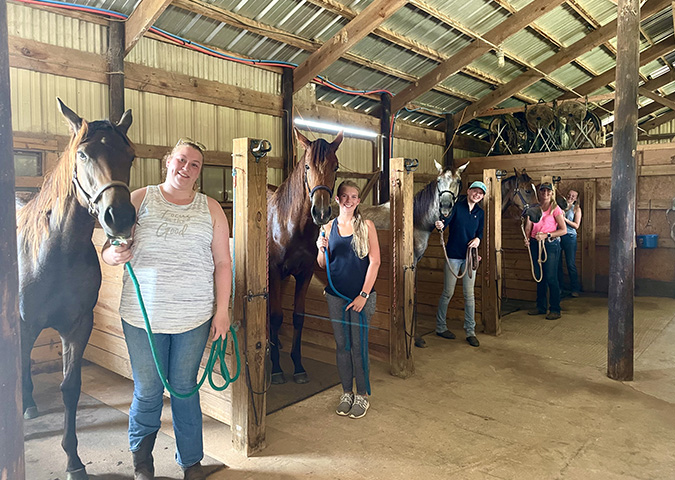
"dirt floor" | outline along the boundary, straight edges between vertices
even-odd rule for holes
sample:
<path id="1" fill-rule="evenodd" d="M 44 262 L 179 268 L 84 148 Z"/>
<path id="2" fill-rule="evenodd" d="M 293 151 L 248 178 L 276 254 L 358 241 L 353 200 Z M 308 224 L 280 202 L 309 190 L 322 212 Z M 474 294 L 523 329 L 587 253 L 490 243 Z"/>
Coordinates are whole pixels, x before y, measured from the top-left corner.
<path id="1" fill-rule="evenodd" d="M 518 311 L 504 318 L 502 336 L 478 335 L 482 346 L 473 349 L 464 340 L 458 320 L 449 324 L 459 339 L 447 340 L 431 334 L 425 337 L 430 348 L 415 350 L 416 375 L 406 380 L 391 377 L 385 364 L 373 363 L 371 375 L 373 394 L 367 417 L 357 420 L 338 416 L 333 412 L 340 393 L 339 385 L 268 416 L 267 448 L 255 457 L 245 458 L 232 451 L 229 427 L 207 418 L 205 422 L 205 441 L 210 480 L 271 479 L 455 479 L 580 480 L 675 479 L 675 299 L 636 297 L 635 332 L 635 381 L 616 382 L 606 377 L 607 315 L 606 298 L 584 297 L 563 300 L 563 318 L 553 322 Z M 131 382 L 93 365 L 84 368 L 83 402 L 80 417 L 99 421 L 94 427 L 81 424 L 81 454 L 92 479 L 122 480 L 132 478 L 130 457 L 126 445 L 125 416 L 131 396 Z M 27 478 L 33 480 L 64 479 L 59 423 L 43 433 L 26 435 Z M 162 478 L 183 478 L 173 460 L 170 412 L 167 408 L 157 458 Z M 54 385 L 59 380 L 59 374 L 37 375 L 36 384 Z"/>

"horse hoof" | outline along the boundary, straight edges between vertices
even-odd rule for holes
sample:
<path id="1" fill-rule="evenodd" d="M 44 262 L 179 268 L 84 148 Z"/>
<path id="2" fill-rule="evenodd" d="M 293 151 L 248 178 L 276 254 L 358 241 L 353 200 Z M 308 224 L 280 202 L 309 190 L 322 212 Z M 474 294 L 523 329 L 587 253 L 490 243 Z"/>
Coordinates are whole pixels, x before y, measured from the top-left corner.
<path id="1" fill-rule="evenodd" d="M 36 406 L 31 406 L 33 407 L 28 407 L 24 412 L 24 419 L 29 420 L 35 418 L 39 415 L 38 410 Z"/>
<path id="2" fill-rule="evenodd" d="M 70 472 L 66 472 L 66 480 L 89 480 L 89 478 L 86 472 L 85 468 L 83 468 L 78 470 Z"/>
<path id="3" fill-rule="evenodd" d="M 286 383 L 286 380 L 283 372 L 279 372 L 277 373 L 273 373 L 271 379 L 271 383 L 277 385 Z"/>
<path id="4" fill-rule="evenodd" d="M 425 348 L 428 346 L 426 342 L 423 338 L 419 337 L 417 337 L 414 342 L 415 346 L 416 347 L 421 348 Z"/>
<path id="5" fill-rule="evenodd" d="M 299 373 L 295 373 L 293 377 L 296 384 L 305 384 L 309 382 L 309 380 L 308 376 L 306 372 L 301 372 Z"/>

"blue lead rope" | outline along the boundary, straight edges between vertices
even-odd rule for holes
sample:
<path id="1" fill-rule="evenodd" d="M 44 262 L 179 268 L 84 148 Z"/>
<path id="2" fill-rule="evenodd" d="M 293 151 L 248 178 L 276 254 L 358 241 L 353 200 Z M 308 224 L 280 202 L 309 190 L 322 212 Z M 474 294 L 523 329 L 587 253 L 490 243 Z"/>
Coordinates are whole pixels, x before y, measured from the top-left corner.
<path id="1" fill-rule="evenodd" d="M 201 388 L 207 377 L 210 385 L 215 391 L 223 391 L 240 376 L 241 369 L 241 365 L 237 335 L 232 325 L 229 330 L 233 340 L 234 352 L 236 362 L 236 374 L 232 378 L 225 362 L 225 356 L 227 344 L 227 334 L 224 343 L 221 337 L 212 342 L 211 350 L 205 370 L 201 379 L 193 390 L 185 394 L 181 394 L 175 391 L 170 385 L 161 365 L 147 313 L 141 293 L 139 283 L 129 262 L 125 263 L 126 270 L 129 274 L 134 286 L 139 304 L 144 320 L 152 355 L 161 381 L 164 386 L 171 395 L 182 399 L 187 398 L 195 394 Z M 220 365 L 220 374 L 225 380 L 225 384 L 221 386 L 216 385 L 213 379 L 217 360 Z"/>
<path id="2" fill-rule="evenodd" d="M 359 334 L 361 345 L 361 353 L 366 385 L 366 391 L 369 396 L 371 394 L 371 390 L 369 378 L 368 334 L 368 328 L 365 314 L 362 309 L 359 313 Z M 345 351 L 351 351 L 351 341 L 350 343 L 351 334 L 350 327 L 351 323 L 347 321 L 347 307 L 353 300 L 338 291 L 333 284 L 330 273 L 328 249 L 324 249 L 327 277 L 330 287 L 339 297 L 347 302 L 343 308 L 343 314 L 342 321 L 346 340 Z M 325 231 L 320 234 L 325 237 Z"/>

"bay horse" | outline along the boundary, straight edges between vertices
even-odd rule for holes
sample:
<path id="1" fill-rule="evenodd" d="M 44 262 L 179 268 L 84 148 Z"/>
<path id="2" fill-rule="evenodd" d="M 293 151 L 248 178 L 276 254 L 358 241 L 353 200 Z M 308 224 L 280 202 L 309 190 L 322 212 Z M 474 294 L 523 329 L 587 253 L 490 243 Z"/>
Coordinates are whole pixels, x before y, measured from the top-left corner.
<path id="1" fill-rule="evenodd" d="M 537 191 L 532 178 L 528 175 L 524 169 L 520 172 L 514 168 L 515 175 L 509 177 L 501 181 L 502 199 L 502 215 L 509 212 L 512 217 L 520 219 L 526 216 L 535 224 L 541 220 L 542 214 L 537 195 Z"/>
<path id="2" fill-rule="evenodd" d="M 109 238 L 129 239 L 136 217 L 128 186 L 132 162 L 135 156 L 134 147 L 126 135 L 133 119 L 128 109 L 117 124 L 104 120 L 86 122 L 58 99 L 59 109 L 69 125 L 72 134 L 68 146 L 54 170 L 46 177 L 40 193 L 17 212 L 17 235 L 19 278 L 19 305 L 21 321 L 22 387 L 24 419 L 36 418 L 38 411 L 33 396 L 33 384 L 31 374 L 31 353 L 35 340 L 43 329 L 50 327 L 60 332 L 63 350 L 63 381 L 60 386 L 65 408 L 62 446 L 67 456 L 67 480 L 86 480 L 88 476 L 77 452 L 76 414 L 81 388 L 81 367 L 83 355 L 93 327 L 93 312 L 101 282 L 101 273 L 98 257 L 92 241 L 92 234 L 97 220 Z"/>
<path id="3" fill-rule="evenodd" d="M 336 152 L 343 139 L 341 131 L 331 143 L 321 138 L 311 142 L 295 128 L 295 139 L 304 147 L 304 156 L 295 166 L 288 178 L 275 190 L 268 188 L 267 195 L 268 217 L 269 272 L 270 352 L 272 366 L 272 384 L 284 384 L 286 380 L 279 362 L 279 332 L 283 319 L 281 286 L 284 279 L 291 275 L 295 278 L 295 286 L 293 320 L 293 335 L 291 355 L 294 365 L 294 382 L 307 383 L 309 379 L 301 360 L 301 340 L 305 309 L 305 298 L 313 274 L 317 253 L 316 242 L 320 226 L 325 225 L 331 218 L 331 201 L 337 175 L 338 163 Z"/>

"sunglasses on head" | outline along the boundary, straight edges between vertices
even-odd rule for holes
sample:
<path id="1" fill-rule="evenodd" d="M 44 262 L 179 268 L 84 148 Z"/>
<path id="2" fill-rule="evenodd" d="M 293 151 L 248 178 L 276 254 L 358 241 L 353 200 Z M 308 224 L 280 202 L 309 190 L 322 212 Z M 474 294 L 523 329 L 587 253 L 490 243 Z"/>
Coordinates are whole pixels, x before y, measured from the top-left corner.
<path id="1" fill-rule="evenodd" d="M 198 150 L 203 154 L 206 150 L 206 149 L 205 145 L 199 142 L 195 141 L 188 137 L 183 137 L 179 139 L 174 148 L 176 148 L 182 145 L 186 145 L 194 148 Z"/>

